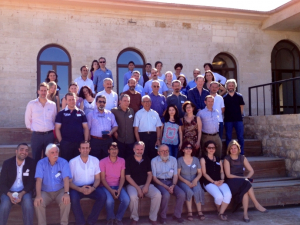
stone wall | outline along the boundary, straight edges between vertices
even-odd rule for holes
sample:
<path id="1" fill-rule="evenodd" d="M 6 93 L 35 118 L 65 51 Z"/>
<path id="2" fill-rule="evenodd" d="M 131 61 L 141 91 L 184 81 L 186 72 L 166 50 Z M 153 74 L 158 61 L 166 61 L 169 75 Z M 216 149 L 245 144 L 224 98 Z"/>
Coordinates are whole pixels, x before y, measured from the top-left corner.
<path id="1" fill-rule="evenodd" d="M 286 166 L 287 171 L 289 176 L 300 177 L 300 114 L 294 114 L 290 115 L 277 115 L 244 117 L 245 131 L 245 138 L 254 138 L 262 140 L 263 154 L 267 156 L 275 156 L 285 158 Z"/>

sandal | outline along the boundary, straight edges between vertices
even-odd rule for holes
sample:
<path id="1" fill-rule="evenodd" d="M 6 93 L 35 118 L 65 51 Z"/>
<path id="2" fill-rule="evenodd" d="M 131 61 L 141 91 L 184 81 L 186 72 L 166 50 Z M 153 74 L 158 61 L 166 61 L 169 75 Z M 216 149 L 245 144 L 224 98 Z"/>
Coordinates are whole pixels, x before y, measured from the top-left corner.
<path id="1" fill-rule="evenodd" d="M 193 221 L 193 216 L 192 212 L 188 212 L 187 216 L 187 220 L 192 221 Z"/>
<path id="2" fill-rule="evenodd" d="M 220 214 L 218 215 L 220 219 L 220 220 L 225 221 L 227 221 L 227 215 L 225 214 Z"/>
<path id="3" fill-rule="evenodd" d="M 200 220 L 204 220 L 205 218 L 204 213 L 203 215 L 202 211 L 198 211 L 198 215 L 197 216 Z M 199 213 L 202 213 L 200 216 Z"/>

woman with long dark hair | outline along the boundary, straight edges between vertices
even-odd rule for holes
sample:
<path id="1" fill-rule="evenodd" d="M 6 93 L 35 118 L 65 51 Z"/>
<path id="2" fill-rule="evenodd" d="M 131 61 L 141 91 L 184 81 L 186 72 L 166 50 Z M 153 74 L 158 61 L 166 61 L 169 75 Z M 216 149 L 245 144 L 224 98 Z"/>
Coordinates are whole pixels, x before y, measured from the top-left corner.
<path id="1" fill-rule="evenodd" d="M 83 86 L 80 91 L 79 93 L 79 97 L 83 99 L 84 111 L 86 115 L 90 112 L 94 110 L 94 104 L 92 104 L 94 100 L 94 94 L 93 94 L 91 89 L 87 86 Z"/>
<path id="2" fill-rule="evenodd" d="M 56 95 L 59 96 L 59 92 L 61 89 L 58 84 L 58 77 L 57 73 L 53 70 L 49 70 L 46 77 L 45 82 L 48 83 L 52 81 L 54 81 L 55 82 L 57 86 Z"/>
<path id="3" fill-rule="evenodd" d="M 187 87 L 187 81 L 185 76 L 183 75 L 179 75 L 177 79 L 181 82 L 181 89 L 180 93 L 186 96 L 187 96 L 187 90 L 186 85 Z"/>
<path id="4" fill-rule="evenodd" d="M 204 78 L 205 82 L 203 86 L 204 89 L 210 90 L 210 83 L 213 81 L 215 81 L 215 78 L 213 73 L 211 73 L 213 72 L 209 70 L 205 72 L 205 74 Z M 227 92 L 225 88 L 221 85 L 220 86 L 219 90 L 220 92 L 221 97 L 223 95 Z"/>
<path id="5" fill-rule="evenodd" d="M 92 62 L 88 76 L 88 79 L 89 77 L 92 81 L 93 80 L 93 76 L 94 72 L 100 68 L 99 62 L 97 60 L 93 60 L 93 62 Z"/>

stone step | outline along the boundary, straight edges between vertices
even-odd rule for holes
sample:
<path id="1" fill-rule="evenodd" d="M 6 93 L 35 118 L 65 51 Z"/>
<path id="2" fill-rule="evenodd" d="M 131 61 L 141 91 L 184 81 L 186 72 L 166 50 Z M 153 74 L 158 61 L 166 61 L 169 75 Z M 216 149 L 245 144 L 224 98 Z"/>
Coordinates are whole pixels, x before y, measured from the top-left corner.
<path id="1" fill-rule="evenodd" d="M 24 142 L 29 144 L 31 139 L 31 133 L 28 129 L 24 128 L 0 128 L 0 145 L 7 145 L 18 144 Z"/>
<path id="2" fill-rule="evenodd" d="M 247 157 L 252 156 L 261 156 L 262 154 L 262 144 L 261 140 L 255 139 L 245 139 L 244 142 L 244 153 Z M 227 150 L 226 145 L 226 141 L 224 140 L 222 140 L 222 147 L 223 155 L 226 155 Z"/>
<path id="3" fill-rule="evenodd" d="M 266 207 L 271 206 L 279 206 L 296 204 L 300 204 L 300 180 L 293 180 L 291 181 L 279 181 L 269 182 L 253 183 L 253 186 L 256 197 L 261 204 Z M 59 221 L 59 208 L 55 203 L 51 203 L 47 208 L 47 224 L 57 224 Z M 22 225 L 22 214 L 21 207 L 17 205 L 13 206 L 9 218 L 8 225 Z M 205 195 L 205 203 L 202 207 L 202 211 L 206 212 L 211 211 L 216 211 L 216 209 L 213 198 L 206 192 Z M 150 202 L 149 198 L 145 198 L 140 200 L 139 207 L 140 216 L 149 216 L 149 210 Z M 81 199 L 81 206 L 86 217 L 91 211 L 92 206 L 94 201 L 90 199 Z M 170 216 L 173 212 L 175 204 L 175 197 L 171 196 L 168 207 L 168 213 Z M 99 220 L 104 220 L 106 217 L 106 212 L 104 208 L 99 216 Z M 69 222 L 75 222 L 73 213 L 70 212 Z M 128 218 L 130 215 L 129 209 L 127 209 L 124 217 Z M 251 200 L 250 201 L 249 207 L 253 208 L 254 206 Z M 185 204 L 184 205 L 183 213 L 186 213 L 187 211 Z M 231 205 L 229 205 L 228 214 L 230 211 Z M 119 206 L 117 201 L 115 209 Z M 193 211 L 196 211 L 195 206 L 193 206 Z M 36 217 L 34 224 L 38 224 L 37 223 Z"/>

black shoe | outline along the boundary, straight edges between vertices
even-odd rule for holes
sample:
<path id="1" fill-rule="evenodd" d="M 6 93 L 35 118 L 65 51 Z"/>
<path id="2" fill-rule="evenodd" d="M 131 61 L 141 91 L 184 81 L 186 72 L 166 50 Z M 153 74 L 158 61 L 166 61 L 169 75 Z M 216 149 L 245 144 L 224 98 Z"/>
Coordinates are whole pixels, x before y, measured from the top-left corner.
<path id="1" fill-rule="evenodd" d="M 110 219 L 109 221 L 108 219 L 107 225 L 114 225 L 114 219 Z"/>
<path id="2" fill-rule="evenodd" d="M 159 217 L 159 223 L 162 224 L 168 224 L 166 222 L 166 218 Z"/>
<path id="3" fill-rule="evenodd" d="M 173 215 L 173 220 L 175 220 L 179 223 L 183 223 L 184 221 L 184 219 L 180 217 L 181 218 L 177 218 L 177 217 Z"/>
<path id="4" fill-rule="evenodd" d="M 113 224 L 116 225 L 123 225 L 122 221 L 117 221 L 119 220 L 115 219 Z"/>
<path id="5" fill-rule="evenodd" d="M 251 222 L 250 221 L 250 219 L 245 219 L 243 216 L 243 221 L 247 223 Z"/>

